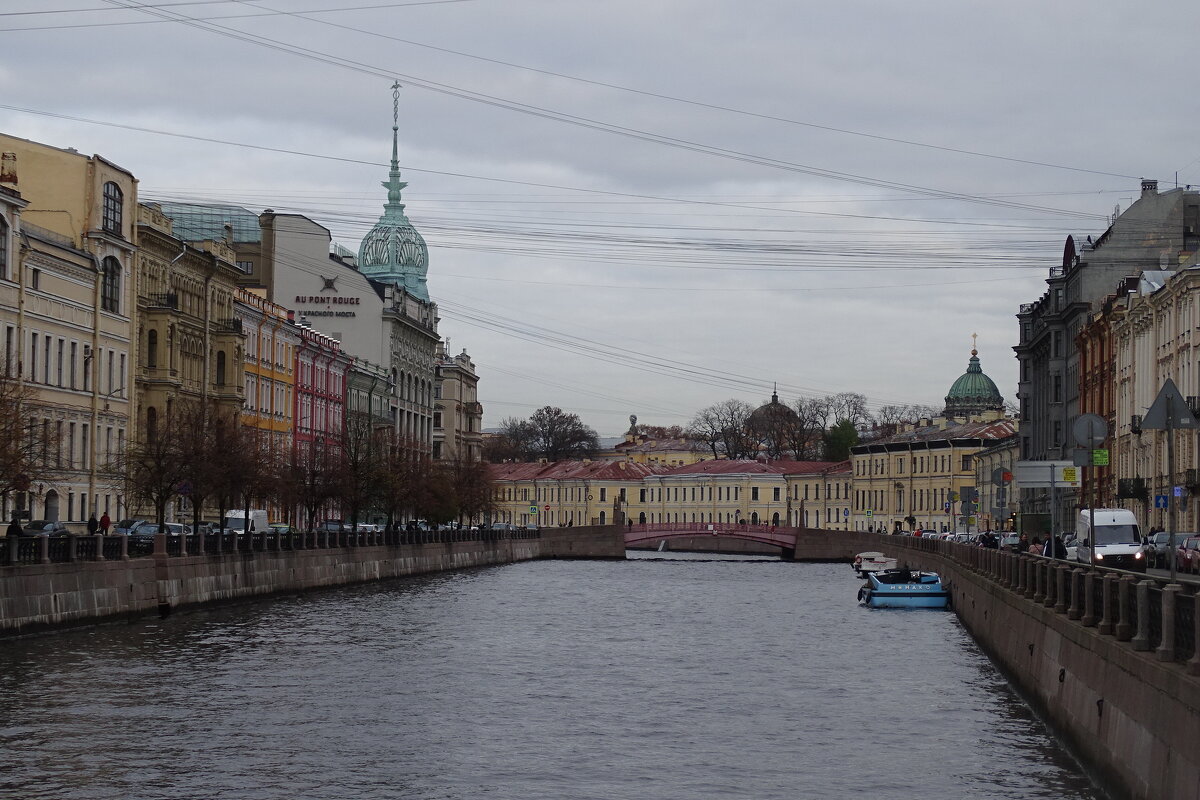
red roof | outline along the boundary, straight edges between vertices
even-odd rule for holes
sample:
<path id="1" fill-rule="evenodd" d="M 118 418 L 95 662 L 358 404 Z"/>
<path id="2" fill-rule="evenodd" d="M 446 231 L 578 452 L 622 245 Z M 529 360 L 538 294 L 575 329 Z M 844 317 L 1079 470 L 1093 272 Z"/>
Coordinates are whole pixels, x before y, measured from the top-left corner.
<path id="1" fill-rule="evenodd" d="M 661 474 L 668 471 L 668 467 L 627 462 L 577 461 L 558 462 L 506 463 L 488 465 L 491 480 L 502 481 L 539 480 L 588 480 L 639 481 L 648 475 Z"/>
<path id="2" fill-rule="evenodd" d="M 719 475 L 750 474 L 768 474 L 791 475 L 834 473 L 848 472 L 850 468 L 848 461 L 836 462 L 780 460 L 771 461 L 745 460 L 723 460 L 708 460 L 674 468 L 669 471 L 668 475 L 708 474 Z"/>

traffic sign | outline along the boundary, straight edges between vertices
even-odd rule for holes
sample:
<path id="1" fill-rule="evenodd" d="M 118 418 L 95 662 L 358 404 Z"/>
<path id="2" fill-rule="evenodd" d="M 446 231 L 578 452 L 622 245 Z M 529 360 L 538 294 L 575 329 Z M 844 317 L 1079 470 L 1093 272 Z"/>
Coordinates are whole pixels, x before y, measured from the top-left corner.
<path id="1" fill-rule="evenodd" d="M 1076 418 L 1072 425 L 1072 429 L 1075 441 L 1079 446 L 1087 448 L 1097 448 L 1107 439 L 1108 433 L 1107 423 L 1104 418 L 1092 413 L 1085 413 Z"/>
<path id="2" fill-rule="evenodd" d="M 538 512 L 538 508 L 536 505 L 532 505 L 528 508 L 530 509 L 530 514 L 536 515 Z"/>
<path id="3" fill-rule="evenodd" d="M 1012 480 L 1012 473 L 1008 470 L 1001 467 L 997 467 L 992 472 L 991 478 L 992 482 L 995 486 L 1000 487 Z"/>
<path id="4" fill-rule="evenodd" d="M 1167 379 L 1142 421 L 1141 426 L 1142 430 L 1157 429 L 1187 429 L 1200 427 L 1200 423 L 1194 416 L 1173 380 Z"/>
<path id="5" fill-rule="evenodd" d="M 1091 462 L 1093 466 L 1108 466 L 1110 463 L 1110 457 L 1109 450 L 1105 449 L 1097 449 L 1091 451 Z"/>
<path id="6" fill-rule="evenodd" d="M 544 510 L 547 512 L 551 511 L 550 510 L 550 505 L 548 504 L 544 506 Z"/>
<path id="7" fill-rule="evenodd" d="M 1062 471 L 1064 481 L 1069 482 L 1074 482 L 1078 481 L 1078 472 L 1076 467 L 1072 466 L 1073 467 L 1064 467 Z"/>
<path id="8" fill-rule="evenodd" d="M 1173 489 L 1174 489 L 1173 493 L 1175 497 L 1182 497 L 1184 493 L 1182 486 L 1174 486 Z"/>
<path id="9" fill-rule="evenodd" d="M 843 511 L 843 516 L 847 518 L 850 514 L 850 510 L 848 508 L 844 508 Z"/>
<path id="10" fill-rule="evenodd" d="M 950 512 L 951 508 L 951 504 L 950 502 L 946 502 L 945 504 L 944 502 L 944 511 L 946 512 Z"/>
<path id="11" fill-rule="evenodd" d="M 873 515 L 873 511 L 869 509 L 865 511 L 865 516 L 868 517 L 872 517 Z"/>
<path id="12" fill-rule="evenodd" d="M 1168 508 L 1168 495 L 1155 495 L 1154 502 L 1154 508 Z"/>

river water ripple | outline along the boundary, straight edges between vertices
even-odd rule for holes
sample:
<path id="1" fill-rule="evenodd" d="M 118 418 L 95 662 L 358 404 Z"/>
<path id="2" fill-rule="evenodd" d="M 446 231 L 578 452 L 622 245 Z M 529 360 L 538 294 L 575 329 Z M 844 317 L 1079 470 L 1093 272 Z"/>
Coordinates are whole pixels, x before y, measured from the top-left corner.
<path id="1" fill-rule="evenodd" d="M 402 800 L 651 800 L 843 798 L 986 798 L 1096 800 L 1102 796 L 1011 690 L 950 613 L 869 610 L 856 605 L 857 584 L 847 566 L 642 555 L 627 561 L 540 561 L 384 583 L 0 642 L 0 797 L 105 800 L 185 798 Z"/>

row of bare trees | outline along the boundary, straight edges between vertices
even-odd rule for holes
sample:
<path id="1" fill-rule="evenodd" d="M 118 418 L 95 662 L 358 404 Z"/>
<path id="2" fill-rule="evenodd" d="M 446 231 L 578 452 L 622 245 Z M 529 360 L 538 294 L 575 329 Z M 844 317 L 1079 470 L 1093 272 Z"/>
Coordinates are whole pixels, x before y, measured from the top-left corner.
<path id="1" fill-rule="evenodd" d="M 345 429 L 339 436 L 294 443 L 289 436 L 246 426 L 235 412 L 206 403 L 180 399 L 150 418 L 142 435 L 100 468 L 106 480 L 124 486 L 130 505 L 151 513 L 161 526 L 171 504 L 187 505 L 194 525 L 208 516 L 223 519 L 229 510 L 274 505 L 293 526 L 312 528 L 325 513 L 353 522 L 384 518 L 393 523 L 418 518 L 440 523 L 479 519 L 491 511 L 492 489 L 483 463 L 434 462 L 415 442 L 401 440 L 389 426 L 376 424 L 365 414 L 348 413 Z M 45 439 L 53 432 L 29 422 L 37 407 L 30 388 L 0 373 L 0 497 L 29 490 L 31 483 L 54 483 L 62 471 L 58 443 Z"/>
<path id="2" fill-rule="evenodd" d="M 389 426 L 377 425 L 369 415 L 349 413 L 342 436 L 294 443 L 277 433 L 243 425 L 237 416 L 198 402 L 175 402 L 164 420 L 131 445 L 112 468 L 125 479 L 130 499 L 154 511 L 156 521 L 163 524 L 168 504 L 183 496 L 190 502 L 193 524 L 198 524 L 207 509 L 216 509 L 221 519 L 229 509 L 247 509 L 273 503 L 288 522 L 299 528 L 315 529 L 323 513 L 335 514 L 349 524 L 383 516 L 390 525 L 417 518 L 439 523 L 476 520 L 490 512 L 493 494 L 483 463 L 435 462 L 413 442 L 400 439 Z"/>
<path id="3" fill-rule="evenodd" d="M 858 432 L 871 427 L 883 435 L 895 433 L 902 424 L 937 415 L 936 409 L 920 406 L 884 406 L 873 414 L 868 410 L 866 397 L 857 393 L 844 392 L 821 397 L 801 397 L 791 404 L 768 405 L 756 408 L 741 400 L 730 399 L 701 410 L 693 419 L 688 429 L 690 437 L 706 443 L 715 457 L 722 456 L 732 459 L 753 458 L 761 454 L 773 459 L 792 458 L 799 460 L 843 460 L 848 457 L 849 448 L 858 442 Z"/>

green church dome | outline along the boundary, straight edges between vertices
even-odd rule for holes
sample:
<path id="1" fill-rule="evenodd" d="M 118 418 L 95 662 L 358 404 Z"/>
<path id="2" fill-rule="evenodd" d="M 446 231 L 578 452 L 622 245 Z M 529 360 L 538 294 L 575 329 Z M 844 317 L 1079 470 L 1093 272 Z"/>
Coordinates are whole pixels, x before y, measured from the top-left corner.
<path id="1" fill-rule="evenodd" d="M 944 413 L 945 417 L 964 417 L 992 410 L 1003 410 L 1004 400 L 995 383 L 982 371 L 976 349 L 972 349 L 967 371 L 954 382 L 945 399 L 946 405 Z"/>
<path id="2" fill-rule="evenodd" d="M 415 297 L 426 302 L 430 300 L 427 289 L 428 253 L 426 242 L 404 213 L 401 191 L 408 185 L 400 179 L 401 173 L 398 164 L 398 83 L 393 88 L 394 107 L 393 148 L 389 180 L 382 184 L 388 191 L 388 199 L 384 206 L 385 212 L 359 245 L 358 268 L 361 273 L 373 279 L 402 287 Z"/>

